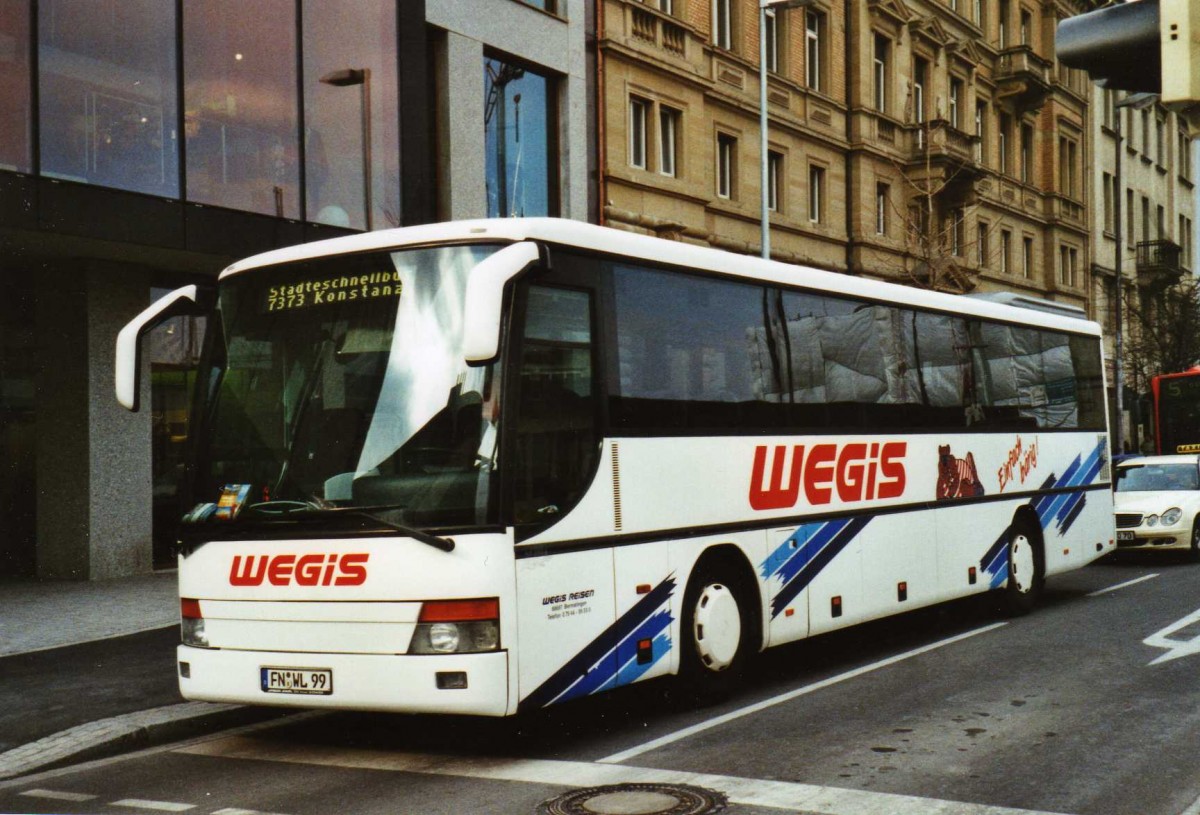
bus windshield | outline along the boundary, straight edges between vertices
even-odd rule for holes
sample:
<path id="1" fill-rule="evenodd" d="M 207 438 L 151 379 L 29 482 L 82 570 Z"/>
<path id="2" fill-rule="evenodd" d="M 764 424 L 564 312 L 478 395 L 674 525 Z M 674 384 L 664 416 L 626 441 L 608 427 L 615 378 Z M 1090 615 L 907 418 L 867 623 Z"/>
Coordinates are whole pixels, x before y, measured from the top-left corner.
<path id="1" fill-rule="evenodd" d="M 471 269 L 498 246 L 466 245 L 331 257 L 242 272 L 223 281 L 201 373 L 193 487 L 196 506 L 184 517 L 185 525 L 298 523 L 371 512 L 376 519 L 420 528 L 472 526 L 491 522 L 495 504 L 493 482 L 498 434 L 498 371 L 496 365 L 469 367 L 464 360 L 462 340 L 466 282 Z"/>

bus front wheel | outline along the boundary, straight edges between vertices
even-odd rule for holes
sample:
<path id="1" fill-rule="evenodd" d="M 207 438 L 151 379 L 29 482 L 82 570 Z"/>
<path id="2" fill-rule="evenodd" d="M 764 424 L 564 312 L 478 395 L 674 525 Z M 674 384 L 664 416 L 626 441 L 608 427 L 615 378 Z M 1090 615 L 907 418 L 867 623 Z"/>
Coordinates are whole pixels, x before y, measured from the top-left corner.
<path id="1" fill-rule="evenodd" d="M 730 568 L 719 568 L 719 564 L 711 561 L 696 567 L 684 598 L 684 618 L 682 622 L 683 645 L 681 676 L 685 692 L 694 702 L 707 703 L 719 700 L 729 693 L 749 658 L 753 648 L 754 619 L 748 591 Z"/>
<path id="2" fill-rule="evenodd" d="M 1004 590 L 1003 610 L 1010 616 L 1019 616 L 1029 613 L 1036 605 L 1041 593 L 1044 581 L 1044 563 L 1039 546 L 1038 536 L 1027 521 L 1017 520 L 1009 529 L 1007 546 L 1008 576 Z"/>

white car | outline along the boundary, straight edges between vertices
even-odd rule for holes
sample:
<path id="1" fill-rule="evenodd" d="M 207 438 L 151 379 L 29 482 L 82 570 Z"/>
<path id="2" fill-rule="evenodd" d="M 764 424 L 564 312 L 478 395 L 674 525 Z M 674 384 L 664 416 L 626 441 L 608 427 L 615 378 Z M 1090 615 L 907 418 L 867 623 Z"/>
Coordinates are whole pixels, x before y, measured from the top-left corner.
<path id="1" fill-rule="evenodd" d="M 1200 559 L 1200 458 L 1196 455 L 1143 456 L 1117 464 L 1114 476 L 1114 508 L 1119 548 L 1169 548 L 1190 550 L 1193 558 Z"/>

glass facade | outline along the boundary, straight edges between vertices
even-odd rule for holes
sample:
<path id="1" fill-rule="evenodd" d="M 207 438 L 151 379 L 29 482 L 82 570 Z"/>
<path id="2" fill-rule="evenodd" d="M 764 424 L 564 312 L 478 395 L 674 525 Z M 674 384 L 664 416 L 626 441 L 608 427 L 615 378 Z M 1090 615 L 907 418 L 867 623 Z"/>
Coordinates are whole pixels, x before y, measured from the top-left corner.
<path id="1" fill-rule="evenodd" d="M 31 111 L 29 41 L 30 35 L 29 4 L 27 0 L 0 0 L 0 170 L 29 172 L 32 164 L 31 152 Z"/>
<path id="2" fill-rule="evenodd" d="M 190 201 L 287 218 L 300 218 L 298 104 L 296 50 L 296 5 L 290 0 L 257 0 L 251 15 L 241 0 L 189 0 L 184 5 L 184 98 L 188 197 Z"/>
<path id="3" fill-rule="evenodd" d="M 397 49 L 395 3 L 384 0 L 327 0 L 303 4 L 304 58 L 306 209 L 309 221 L 359 229 L 399 226 L 399 121 L 396 53 Z M 370 165 L 370 195 L 364 188 L 364 167 Z M 363 216 L 369 201 L 372 218 Z M 334 84 L 349 81 L 357 84 Z"/>
<path id="4" fill-rule="evenodd" d="M 44 0 L 38 5 L 39 105 L 41 172 L 46 176 L 171 197 L 178 195 L 177 105 L 173 5 L 155 0 Z"/>
<path id="5" fill-rule="evenodd" d="M 492 57 L 485 59 L 484 72 L 487 217 L 516 217 L 557 215 L 558 166 L 556 141 L 557 121 L 554 79 L 523 66 Z"/>

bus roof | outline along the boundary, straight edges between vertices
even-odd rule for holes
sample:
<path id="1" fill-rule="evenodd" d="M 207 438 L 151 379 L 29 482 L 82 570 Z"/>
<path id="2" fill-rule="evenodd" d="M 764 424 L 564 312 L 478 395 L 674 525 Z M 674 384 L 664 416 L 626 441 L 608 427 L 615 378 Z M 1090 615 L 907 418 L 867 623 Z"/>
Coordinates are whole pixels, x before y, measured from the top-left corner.
<path id="1" fill-rule="evenodd" d="M 758 258 L 561 218 L 510 218 L 455 221 L 377 231 L 302 244 L 255 255 L 232 264 L 221 273 L 220 279 L 255 268 L 334 255 L 393 249 L 436 243 L 534 240 L 770 283 L 803 287 L 859 298 L 901 303 L 910 306 L 1099 336 L 1100 328 L 1095 322 L 990 300 L 947 294 Z"/>

